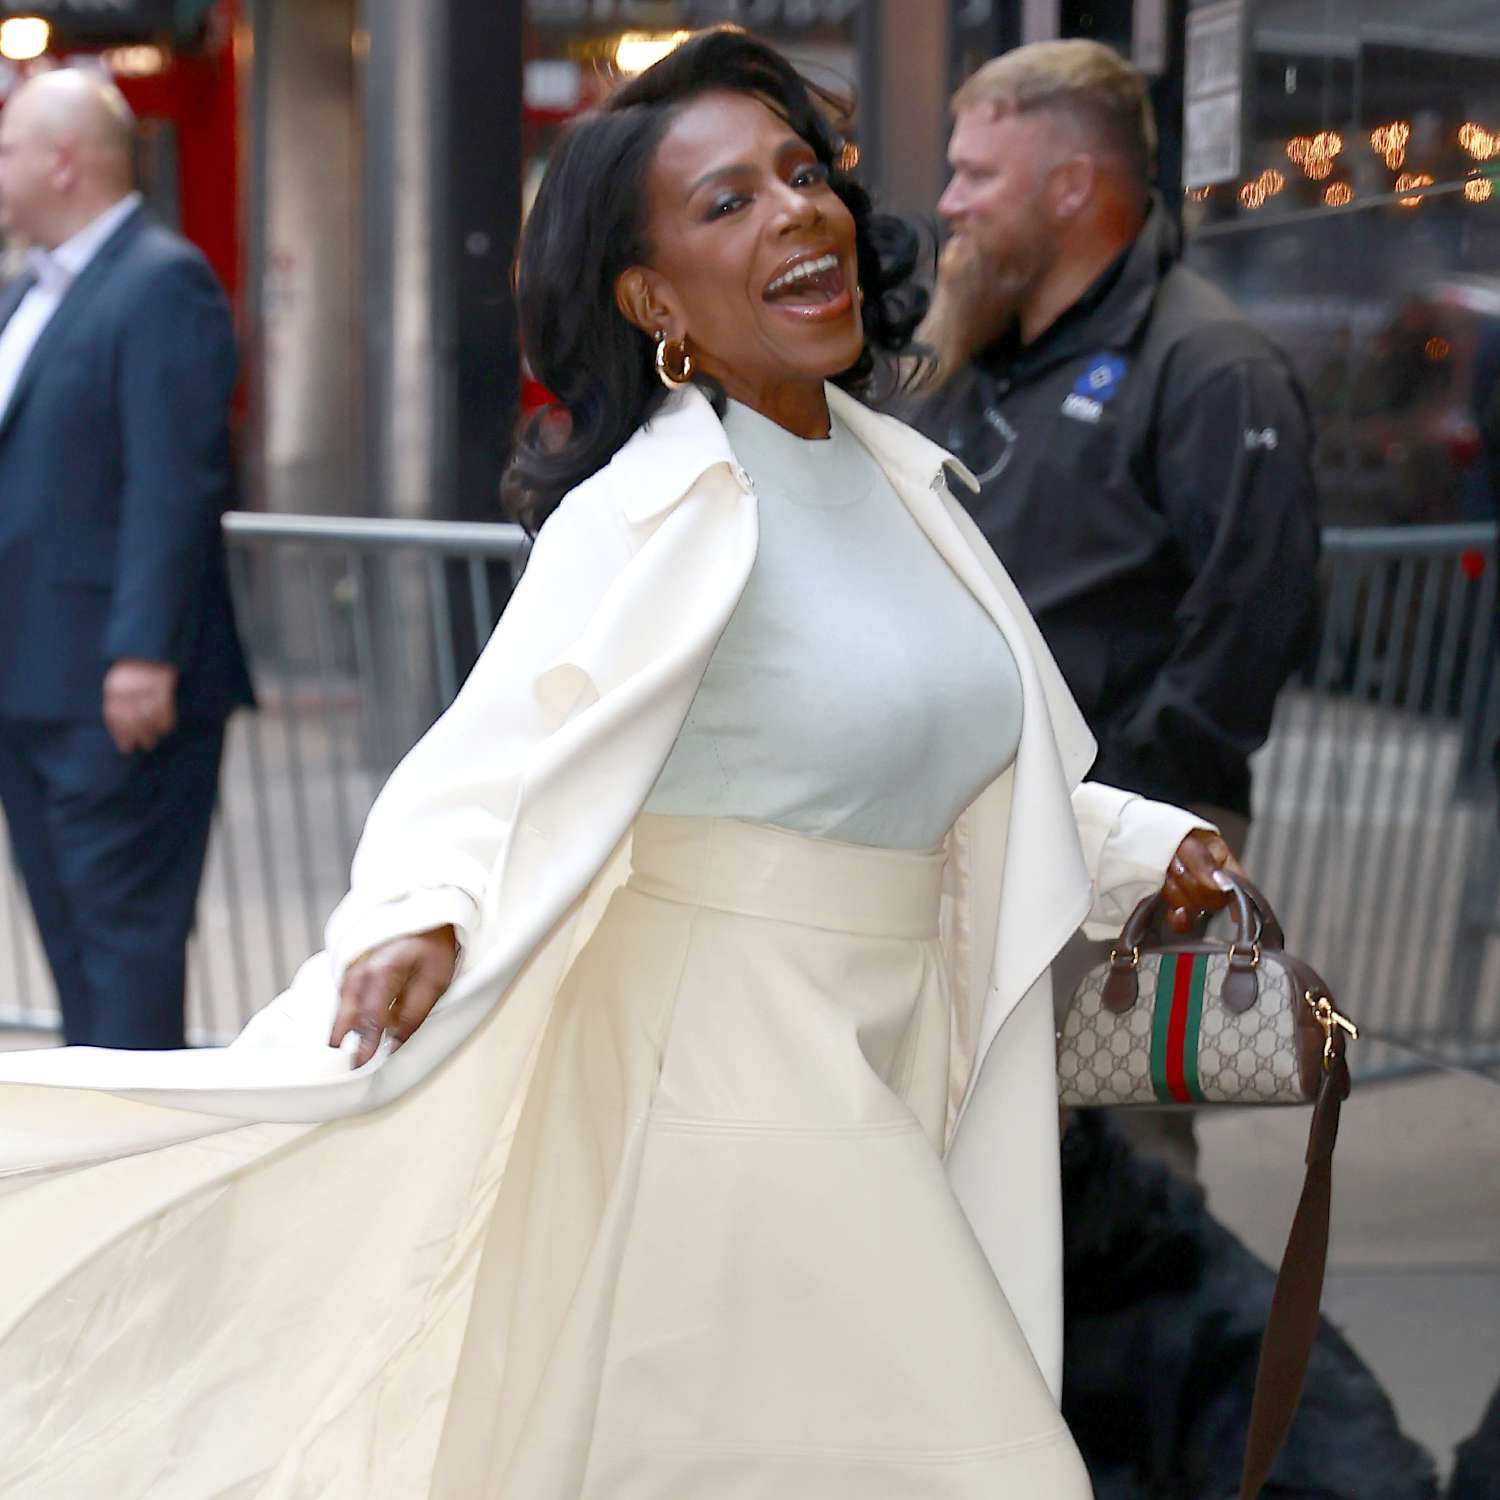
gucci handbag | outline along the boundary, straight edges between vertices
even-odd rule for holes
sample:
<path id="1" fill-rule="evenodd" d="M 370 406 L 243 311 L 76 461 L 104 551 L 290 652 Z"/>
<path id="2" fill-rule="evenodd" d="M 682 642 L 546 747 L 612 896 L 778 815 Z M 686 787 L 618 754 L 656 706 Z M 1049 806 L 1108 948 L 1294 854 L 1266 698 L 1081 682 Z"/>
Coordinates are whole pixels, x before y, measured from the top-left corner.
<path id="1" fill-rule="evenodd" d="M 1358 1030 L 1337 1008 L 1326 983 L 1309 965 L 1286 952 L 1281 925 L 1258 889 L 1238 877 L 1230 894 L 1236 932 L 1232 941 L 1159 939 L 1163 906 L 1156 895 L 1137 906 L 1105 960 L 1088 971 L 1075 989 L 1059 1035 L 1060 1101 L 1068 1106 L 1312 1104 L 1312 1119 L 1303 1190 L 1280 1268 L 1261 1349 L 1240 1496 L 1252 1500 L 1259 1494 L 1296 1410 L 1317 1330 L 1326 1257 L 1331 1193 L 1331 1164 L 1341 1105 L 1351 1089 L 1344 1047 Z"/>

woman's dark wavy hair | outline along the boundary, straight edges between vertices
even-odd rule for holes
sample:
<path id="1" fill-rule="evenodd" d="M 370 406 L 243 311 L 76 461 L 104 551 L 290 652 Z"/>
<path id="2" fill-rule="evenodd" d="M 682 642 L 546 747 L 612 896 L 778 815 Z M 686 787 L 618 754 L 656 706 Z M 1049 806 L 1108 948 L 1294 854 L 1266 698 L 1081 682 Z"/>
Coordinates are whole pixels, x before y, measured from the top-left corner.
<path id="1" fill-rule="evenodd" d="M 619 90 L 565 134 L 549 166 L 522 238 L 516 274 L 522 341 L 533 372 L 561 403 L 522 422 L 502 487 L 505 509 L 534 533 L 570 490 L 604 466 L 668 395 L 654 371 L 652 341 L 621 314 L 615 303 L 615 281 L 630 266 L 649 263 L 647 178 L 653 157 L 676 112 L 696 97 L 710 90 L 740 91 L 763 99 L 813 149 L 854 219 L 866 346 L 859 360 L 834 381 L 852 392 L 866 393 L 877 370 L 877 357 L 904 351 L 927 308 L 927 292 L 912 278 L 920 252 L 919 236 L 902 219 L 876 212 L 868 192 L 839 164 L 844 148 L 833 121 L 848 114 L 848 103 L 806 81 L 781 54 L 741 31 L 720 29 L 702 32 Z"/>

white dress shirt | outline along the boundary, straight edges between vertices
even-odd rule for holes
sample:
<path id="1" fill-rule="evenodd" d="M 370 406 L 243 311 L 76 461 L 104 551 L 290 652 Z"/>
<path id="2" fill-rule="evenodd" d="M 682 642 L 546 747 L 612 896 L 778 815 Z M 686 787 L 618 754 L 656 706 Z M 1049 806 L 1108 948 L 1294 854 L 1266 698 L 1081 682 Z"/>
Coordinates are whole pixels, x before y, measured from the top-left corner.
<path id="1" fill-rule="evenodd" d="M 141 193 L 133 191 L 52 251 L 33 249 L 28 258 L 35 281 L 0 334 L 0 420 L 3 418 L 31 354 L 71 286 L 115 232 L 143 202 Z"/>

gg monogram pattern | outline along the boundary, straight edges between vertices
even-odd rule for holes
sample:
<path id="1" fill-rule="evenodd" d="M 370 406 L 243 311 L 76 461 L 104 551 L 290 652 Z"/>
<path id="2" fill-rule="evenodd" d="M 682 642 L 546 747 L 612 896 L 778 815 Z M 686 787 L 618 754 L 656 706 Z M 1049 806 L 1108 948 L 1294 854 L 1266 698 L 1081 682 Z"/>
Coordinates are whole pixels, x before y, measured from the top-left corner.
<path id="1" fill-rule="evenodd" d="M 1253 1008 L 1237 1015 L 1221 1002 L 1228 965 L 1227 953 L 1196 953 L 1143 954 L 1138 972 L 1139 999 L 1129 1011 L 1116 1016 L 1102 1005 L 1105 965 L 1092 970 L 1076 990 L 1062 1030 L 1058 1063 L 1060 1099 L 1070 1105 L 1145 1103 L 1305 1103 L 1299 1077 L 1295 1008 L 1299 992 L 1290 973 L 1272 953 L 1264 953 L 1258 970 L 1259 996 Z"/>

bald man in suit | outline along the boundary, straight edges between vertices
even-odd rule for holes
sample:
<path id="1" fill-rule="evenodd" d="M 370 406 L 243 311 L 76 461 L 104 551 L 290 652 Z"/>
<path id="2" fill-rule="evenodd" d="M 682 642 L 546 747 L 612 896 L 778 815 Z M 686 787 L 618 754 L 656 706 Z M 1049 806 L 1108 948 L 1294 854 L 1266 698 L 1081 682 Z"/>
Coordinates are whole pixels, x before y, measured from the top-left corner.
<path id="1" fill-rule="evenodd" d="M 148 218 L 133 182 L 134 121 L 123 98 L 105 79 L 81 71 L 58 70 L 28 82 L 0 114 L 0 230 L 31 245 L 25 271 L 0 296 L 0 803 L 60 995 L 67 1041 L 75 1044 L 164 1049 L 184 1044 L 185 948 L 205 859 L 227 716 L 252 693 L 232 614 L 219 521 L 233 489 L 227 417 L 237 367 L 232 322 L 224 292 L 198 251 Z"/>

